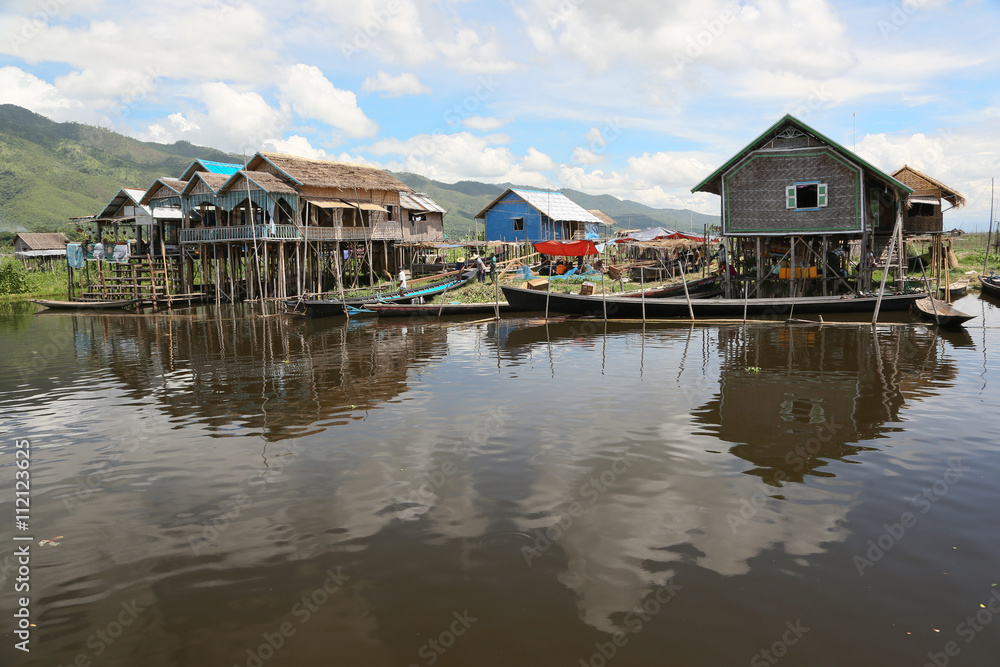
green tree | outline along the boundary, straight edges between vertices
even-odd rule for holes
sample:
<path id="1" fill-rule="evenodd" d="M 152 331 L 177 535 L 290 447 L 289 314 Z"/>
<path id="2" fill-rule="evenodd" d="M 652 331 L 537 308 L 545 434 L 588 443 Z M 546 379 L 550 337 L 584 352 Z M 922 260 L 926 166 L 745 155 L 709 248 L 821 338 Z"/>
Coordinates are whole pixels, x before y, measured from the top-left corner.
<path id="1" fill-rule="evenodd" d="M 29 290 L 28 272 L 22 264 L 15 259 L 7 257 L 0 261 L 0 295 L 19 294 L 23 294 Z"/>

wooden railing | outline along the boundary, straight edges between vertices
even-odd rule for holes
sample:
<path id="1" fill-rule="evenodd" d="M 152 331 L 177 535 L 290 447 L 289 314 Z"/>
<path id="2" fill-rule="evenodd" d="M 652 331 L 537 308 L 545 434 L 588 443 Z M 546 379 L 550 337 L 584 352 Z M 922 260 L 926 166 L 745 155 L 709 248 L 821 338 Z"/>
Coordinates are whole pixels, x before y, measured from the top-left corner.
<path id="1" fill-rule="evenodd" d="M 254 225 L 256 226 L 207 227 L 179 230 L 181 243 L 205 243 L 260 240 L 298 240 L 300 237 L 295 225 L 276 225 L 273 229 L 268 225 Z"/>
<path id="2" fill-rule="evenodd" d="M 402 236 L 398 223 L 378 223 L 373 227 L 305 227 L 290 225 L 276 225 L 273 230 L 269 225 L 195 228 L 179 230 L 181 243 L 186 244 L 264 240 L 352 241 L 379 240 L 400 240 Z"/>
<path id="3" fill-rule="evenodd" d="M 351 241 L 378 240 L 401 240 L 402 236 L 398 223 L 376 223 L 374 227 L 321 227 L 311 226 L 298 228 L 301 237 L 310 241 Z"/>

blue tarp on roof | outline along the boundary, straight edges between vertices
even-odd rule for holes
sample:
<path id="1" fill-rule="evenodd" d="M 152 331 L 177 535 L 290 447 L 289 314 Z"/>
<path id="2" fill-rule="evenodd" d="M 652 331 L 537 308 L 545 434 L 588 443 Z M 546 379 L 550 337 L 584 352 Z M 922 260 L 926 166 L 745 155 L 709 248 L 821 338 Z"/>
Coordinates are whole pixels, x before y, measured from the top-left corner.
<path id="1" fill-rule="evenodd" d="M 243 165 L 203 160 L 199 160 L 200 163 L 212 173 L 228 175 L 232 175 L 244 167 Z"/>

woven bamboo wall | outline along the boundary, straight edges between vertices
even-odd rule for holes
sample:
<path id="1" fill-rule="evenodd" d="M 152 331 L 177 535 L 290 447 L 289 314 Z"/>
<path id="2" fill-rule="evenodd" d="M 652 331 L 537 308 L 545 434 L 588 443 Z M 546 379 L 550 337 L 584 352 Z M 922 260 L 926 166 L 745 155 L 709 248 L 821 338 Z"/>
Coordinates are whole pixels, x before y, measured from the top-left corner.
<path id="1" fill-rule="evenodd" d="M 834 157 L 828 150 L 800 152 L 756 152 L 735 166 L 723 177 L 725 184 L 723 228 L 726 235 L 766 234 L 770 235 L 850 232 L 861 232 L 863 227 L 861 216 L 859 170 Z M 828 184 L 828 206 L 816 211 L 794 211 L 786 208 L 785 188 L 795 182 L 819 181 Z"/>
<path id="2" fill-rule="evenodd" d="M 935 214 L 928 216 L 906 216 L 904 219 L 904 233 L 931 232 L 943 232 L 943 216 L 941 211 L 941 207 L 935 207 Z"/>

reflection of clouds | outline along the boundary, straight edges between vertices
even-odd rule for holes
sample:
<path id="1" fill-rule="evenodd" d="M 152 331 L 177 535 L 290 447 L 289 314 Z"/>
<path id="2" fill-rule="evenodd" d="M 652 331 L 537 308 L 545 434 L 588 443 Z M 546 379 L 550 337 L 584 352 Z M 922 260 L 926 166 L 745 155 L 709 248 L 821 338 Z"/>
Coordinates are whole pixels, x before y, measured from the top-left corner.
<path id="1" fill-rule="evenodd" d="M 554 535 L 552 552 L 564 554 L 566 565 L 558 580 L 577 594 L 580 616 L 587 624 L 607 632 L 616 631 L 615 614 L 627 614 L 673 575 L 672 564 L 687 562 L 729 577 L 749 572 L 749 560 L 770 548 L 781 547 L 786 553 L 802 556 L 823 552 L 823 543 L 845 539 L 847 532 L 841 525 L 852 503 L 837 482 L 828 482 L 823 490 L 799 484 L 766 491 L 769 495 L 781 494 L 785 500 L 767 499 L 735 532 L 729 520 L 766 487 L 718 455 L 708 453 L 717 440 L 692 435 L 688 414 L 678 414 L 663 421 L 659 428 L 661 443 L 645 438 L 627 447 L 633 465 L 604 493 L 566 526 L 572 502 L 588 503 L 579 491 L 582 485 L 605 469 L 610 461 L 606 440 L 596 439 L 580 444 L 569 454 L 550 447 L 534 457 L 539 474 L 523 504 L 525 514 L 540 518 L 520 520 L 520 526 L 535 536 Z"/>

